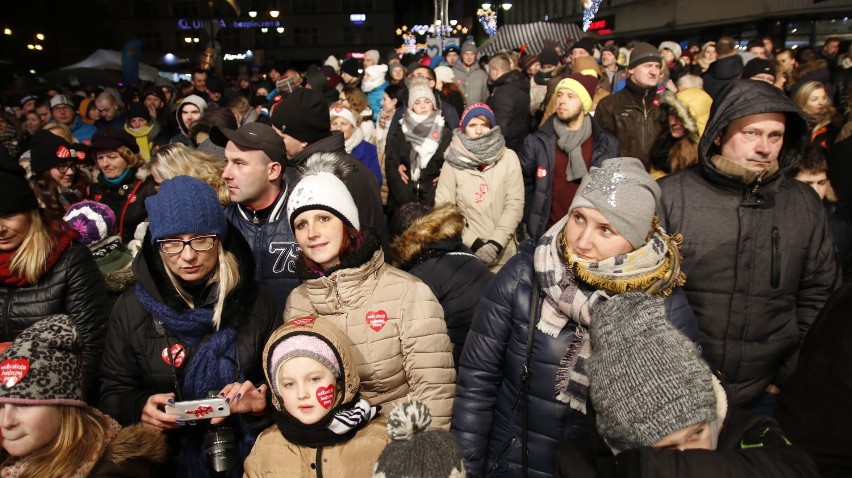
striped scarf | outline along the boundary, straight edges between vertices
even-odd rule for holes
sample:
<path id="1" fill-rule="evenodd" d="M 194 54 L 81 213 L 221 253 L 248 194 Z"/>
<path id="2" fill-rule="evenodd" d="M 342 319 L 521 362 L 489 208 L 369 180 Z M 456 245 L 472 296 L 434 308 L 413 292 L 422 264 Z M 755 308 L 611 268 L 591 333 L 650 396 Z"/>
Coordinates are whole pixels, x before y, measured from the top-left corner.
<path id="1" fill-rule="evenodd" d="M 407 141 L 412 147 L 410 160 L 411 178 L 415 183 L 419 180 L 421 171 L 426 168 L 440 145 L 442 131 L 445 121 L 438 111 L 434 111 L 427 115 L 418 115 L 410 110 L 406 110 L 401 123 L 401 127 Z"/>

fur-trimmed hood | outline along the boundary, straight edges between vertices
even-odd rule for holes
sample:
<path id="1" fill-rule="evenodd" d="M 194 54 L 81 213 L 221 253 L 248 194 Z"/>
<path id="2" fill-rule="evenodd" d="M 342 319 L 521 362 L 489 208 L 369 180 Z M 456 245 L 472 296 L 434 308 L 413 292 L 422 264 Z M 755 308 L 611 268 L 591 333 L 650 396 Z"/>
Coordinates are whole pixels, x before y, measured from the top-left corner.
<path id="1" fill-rule="evenodd" d="M 686 130 L 688 131 L 690 140 L 697 144 L 703 134 L 709 119 L 710 111 L 713 101 L 709 94 L 699 88 L 690 88 L 674 94 L 670 92 L 665 92 L 661 100 L 662 104 L 667 107 L 669 111 L 675 113 L 681 120 Z"/>
<path id="2" fill-rule="evenodd" d="M 431 248 L 440 243 L 449 241 L 457 243 L 448 250 L 455 250 L 460 246 L 462 232 L 465 225 L 465 219 L 457 206 L 450 204 L 446 204 L 436 207 L 430 212 L 414 220 L 406 230 L 392 242 L 391 249 L 394 265 L 405 270 L 410 267 L 425 250 Z"/>
<path id="3" fill-rule="evenodd" d="M 660 102 L 670 114 L 673 114 L 678 117 L 687 133 L 689 140 L 697 144 L 700 138 L 697 122 L 685 104 L 677 98 L 675 94 L 667 90 L 661 98 Z"/>
<path id="4" fill-rule="evenodd" d="M 120 465 L 133 459 L 141 458 L 156 463 L 165 463 L 167 456 L 167 449 L 165 437 L 160 431 L 144 427 L 140 424 L 124 427 L 109 445 L 103 458 L 115 464 Z"/>

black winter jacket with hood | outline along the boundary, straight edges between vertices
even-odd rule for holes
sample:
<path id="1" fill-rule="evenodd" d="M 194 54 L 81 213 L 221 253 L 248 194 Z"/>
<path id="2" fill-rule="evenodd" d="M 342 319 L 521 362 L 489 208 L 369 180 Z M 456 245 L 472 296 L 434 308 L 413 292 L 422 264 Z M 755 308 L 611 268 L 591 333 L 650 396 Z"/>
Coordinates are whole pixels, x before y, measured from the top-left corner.
<path id="1" fill-rule="evenodd" d="M 772 85 L 750 80 L 738 80 L 714 101 L 710 120 L 699 144 L 699 164 L 660 180 L 662 196 L 659 214 L 663 228 L 672 234 L 681 233 L 684 238 L 681 248 L 688 300 L 698 318 L 703 356 L 720 377 L 733 406 L 742 406 L 757 397 L 771 384 L 781 386 L 793 368 L 799 347 L 813 321 L 835 287 L 837 272 L 833 243 L 829 235 L 824 208 L 811 187 L 787 178 L 784 174 L 798 161 L 807 142 L 807 127 L 800 110 Z M 723 173 L 710 161 L 719 148 L 715 143 L 734 119 L 766 112 L 781 112 L 787 117 L 784 144 L 778 159 L 780 171 L 746 185 L 741 177 Z"/>
<path id="2" fill-rule="evenodd" d="M 708 69 L 702 76 L 704 83 L 704 90 L 712 97 L 714 101 L 718 98 L 723 89 L 730 83 L 741 78 L 744 66 L 742 58 L 738 53 L 734 55 L 718 59 L 710 65 Z"/>
<path id="3" fill-rule="evenodd" d="M 529 236 L 536 240 L 547 230 L 547 224 L 550 213 L 556 149 L 558 140 L 552 120 L 546 120 L 540 129 L 527 137 L 519 154 L 525 189 L 525 207 L 524 220 Z M 621 156 L 621 152 L 618 139 L 592 120 L 592 131 L 593 145 L 591 166 L 600 167 L 604 160 Z M 544 174 L 537 172 L 541 168 Z"/>

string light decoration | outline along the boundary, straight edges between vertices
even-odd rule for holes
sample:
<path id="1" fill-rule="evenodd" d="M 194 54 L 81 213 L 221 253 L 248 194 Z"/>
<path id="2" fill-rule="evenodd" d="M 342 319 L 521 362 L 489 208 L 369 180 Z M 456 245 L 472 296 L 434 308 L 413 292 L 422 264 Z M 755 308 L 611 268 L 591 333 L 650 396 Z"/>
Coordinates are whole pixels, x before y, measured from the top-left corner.
<path id="1" fill-rule="evenodd" d="M 428 49 L 425 39 L 429 37 L 436 37 L 440 38 L 467 34 L 470 30 L 455 20 L 451 20 L 449 24 L 418 25 L 414 25 L 410 27 L 406 25 L 397 28 L 395 32 L 397 36 L 401 37 L 402 45 L 395 50 L 401 55 L 407 53 L 415 54 L 419 51 Z"/>
<path id="2" fill-rule="evenodd" d="M 584 0 L 583 3 L 584 8 L 583 13 L 583 32 L 587 31 L 595 17 L 599 9 L 602 0 Z"/>
<path id="3" fill-rule="evenodd" d="M 497 29 L 497 13 L 490 8 L 480 8 L 477 12 L 477 16 L 485 31 L 489 37 L 493 37 L 496 33 Z"/>

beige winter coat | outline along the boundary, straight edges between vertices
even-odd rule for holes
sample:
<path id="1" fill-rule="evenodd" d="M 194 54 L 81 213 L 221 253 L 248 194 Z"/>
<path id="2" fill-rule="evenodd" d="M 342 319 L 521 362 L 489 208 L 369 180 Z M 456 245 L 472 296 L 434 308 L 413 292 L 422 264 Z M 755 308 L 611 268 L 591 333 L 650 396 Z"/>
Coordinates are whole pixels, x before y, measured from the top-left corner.
<path id="1" fill-rule="evenodd" d="M 331 446 L 316 448 L 296 445 L 286 440 L 275 424 L 260 434 L 250 454 L 244 464 L 244 478 L 292 478 L 313 477 L 370 478 L 375 463 L 390 439 L 387 433 L 387 420 L 381 415 L 362 428 L 348 441 Z M 312 323 L 284 324 L 275 331 L 267 342 L 263 355 L 263 367 L 268 382 L 272 383 L 274 378 L 269 376 L 268 359 L 271 349 L 287 335 L 294 333 L 312 333 L 322 337 L 340 354 L 345 384 L 341 388 L 345 393 L 336 397 L 332 410 L 341 403 L 347 403 L 354 399 L 360 388 L 360 383 L 356 367 L 349 349 L 348 340 L 336 326 L 320 318 Z M 273 393 L 272 404 L 278 411 L 283 408 L 280 397 Z"/>
<path id="2" fill-rule="evenodd" d="M 462 235 L 463 243 L 470 248 L 478 237 L 485 242 L 492 240 L 501 245 L 503 249 L 495 265 L 490 268 L 495 273 L 517 252 L 515 232 L 523 216 L 524 208 L 524 184 L 518 156 L 510 149 L 506 148 L 501 158 L 483 171 L 476 169 L 460 169 L 445 161 L 437 185 L 435 205 L 450 203 L 458 206 L 465 218 L 466 223 Z"/>
<path id="3" fill-rule="evenodd" d="M 449 429 L 456 378 L 452 354 L 452 347 L 443 318 L 443 309 L 428 287 L 414 276 L 386 264 L 380 248 L 364 263 L 358 267 L 338 269 L 329 276 L 308 280 L 292 292 L 288 298 L 284 314 L 285 321 L 304 315 L 315 314 L 328 319 L 345 332 L 353 344 L 351 349 L 361 381 L 361 395 L 373 405 L 381 405 L 387 411 L 410 395 L 426 404 L 431 411 L 433 427 Z"/>

